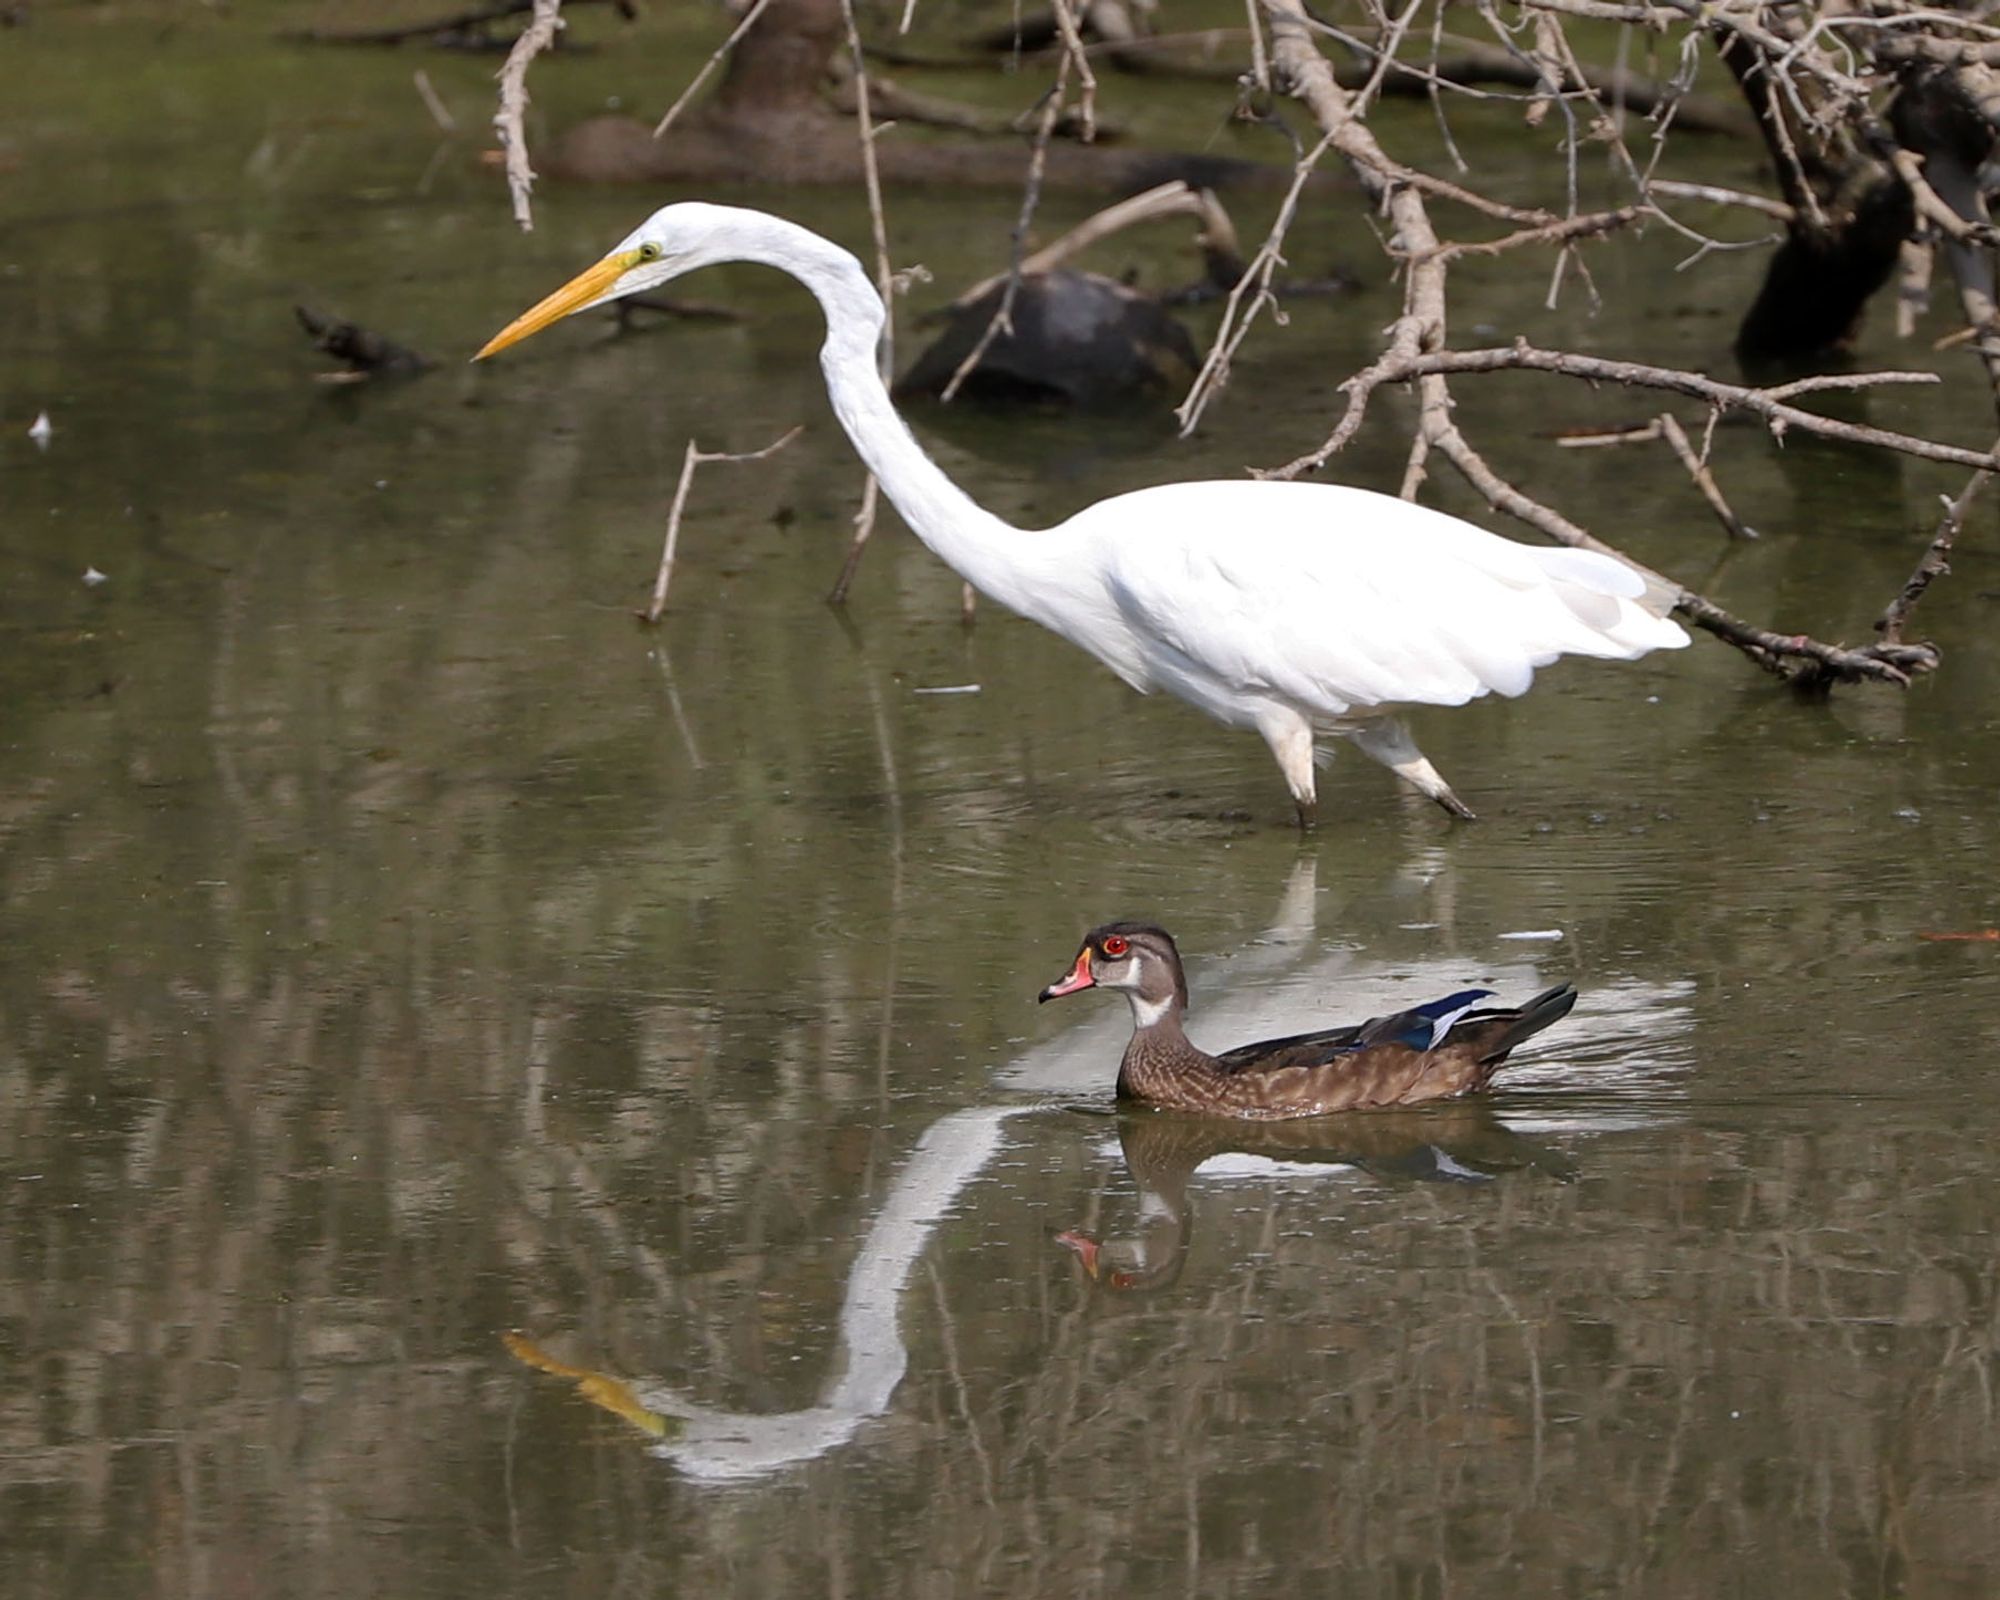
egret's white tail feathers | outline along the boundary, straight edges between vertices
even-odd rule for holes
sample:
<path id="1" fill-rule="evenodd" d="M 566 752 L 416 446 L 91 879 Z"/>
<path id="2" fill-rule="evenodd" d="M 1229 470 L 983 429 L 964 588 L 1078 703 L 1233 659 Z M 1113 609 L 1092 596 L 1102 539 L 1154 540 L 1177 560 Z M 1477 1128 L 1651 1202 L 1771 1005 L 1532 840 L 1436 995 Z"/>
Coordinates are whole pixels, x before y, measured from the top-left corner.
<path id="1" fill-rule="evenodd" d="M 1561 547 L 1536 547 L 1532 552 L 1560 603 L 1599 641 L 1594 645 L 1564 647 L 1579 653 L 1632 658 L 1656 649 L 1684 648 L 1689 642 L 1686 632 L 1668 617 L 1680 593 L 1674 585 L 1616 558 L 1595 552 Z"/>
<path id="2" fill-rule="evenodd" d="M 1665 620 L 1679 603 L 1682 591 L 1680 586 L 1656 574 L 1646 573 L 1645 578 L 1645 592 L 1638 602 L 1641 606 L 1655 617 Z M 1683 643 L 1687 639 L 1683 633 Z"/>
<path id="3" fill-rule="evenodd" d="M 1596 552 L 1558 547 L 1539 551 L 1545 571 L 1561 579 L 1636 602 L 1644 610 L 1656 618 L 1667 618 L 1679 601 L 1681 589 L 1663 577 L 1618 558 Z"/>
<path id="4" fill-rule="evenodd" d="M 1550 578 L 1605 595 L 1638 600 L 1643 594 L 1647 585 L 1641 574 L 1625 562 L 1592 551 L 1560 547 L 1531 547 L 1537 563 Z"/>

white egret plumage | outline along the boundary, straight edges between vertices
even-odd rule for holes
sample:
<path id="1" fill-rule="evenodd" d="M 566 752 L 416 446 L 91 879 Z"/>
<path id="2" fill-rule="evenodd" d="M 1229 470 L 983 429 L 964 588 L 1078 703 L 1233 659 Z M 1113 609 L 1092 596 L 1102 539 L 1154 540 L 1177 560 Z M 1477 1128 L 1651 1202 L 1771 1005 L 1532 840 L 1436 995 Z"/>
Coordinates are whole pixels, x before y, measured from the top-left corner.
<path id="1" fill-rule="evenodd" d="M 1342 735 L 1456 815 L 1472 815 L 1419 750 L 1397 712 L 1410 704 L 1457 705 L 1494 691 L 1511 697 L 1527 690 L 1535 669 L 1566 655 L 1627 659 L 1689 642 L 1667 613 L 1675 596 L 1621 561 L 1588 551 L 1523 545 L 1410 502 L 1348 486 L 1249 479 L 1178 483 L 1132 492 L 1089 506 L 1050 530 L 1019 530 L 977 505 L 924 452 L 895 410 L 875 363 L 885 307 L 855 256 L 804 227 L 754 210 L 688 202 L 661 208 L 610 254 L 500 331 L 478 354 L 483 358 L 568 315 L 714 264 L 743 260 L 789 272 L 820 300 L 828 328 L 820 359 L 832 405 L 855 448 L 913 532 L 945 563 L 991 598 L 1087 650 L 1140 692 L 1167 691 L 1226 724 L 1260 732 L 1278 761 L 1303 822 L 1314 814 L 1316 735 Z"/>

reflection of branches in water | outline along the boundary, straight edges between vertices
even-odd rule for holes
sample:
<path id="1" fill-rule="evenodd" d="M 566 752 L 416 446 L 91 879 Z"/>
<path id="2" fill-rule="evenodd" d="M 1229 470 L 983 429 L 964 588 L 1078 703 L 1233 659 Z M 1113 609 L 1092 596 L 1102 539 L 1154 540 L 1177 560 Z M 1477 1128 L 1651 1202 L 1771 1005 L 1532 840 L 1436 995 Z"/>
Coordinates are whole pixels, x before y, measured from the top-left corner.
<path id="1" fill-rule="evenodd" d="M 157 677 L 205 687 L 191 710 L 150 685 L 52 722 L 50 775 L 8 797 L 5 925 L 26 951 L 0 991 L 9 1225 L 0 1231 L 0 1320 L 50 1398 L 0 1421 L 0 1485 L 60 1508 L 66 1551 L 14 1550 L 24 1592 L 79 1592 L 93 1561 L 149 1561 L 161 1526 L 185 1528 L 186 1561 L 254 1560 L 348 1594 L 393 1591 L 410 1549 L 392 1531 L 463 1525 L 482 1458 L 523 1391 L 492 1345 L 524 1301 L 623 1365 L 674 1373 L 715 1403 L 755 1406 L 828 1349 L 815 1328 L 871 1210 L 853 1153 L 864 1135 L 905 1147 L 925 1114 L 875 1115 L 879 969 L 866 893 L 823 883 L 828 834 L 746 788 L 741 806 L 707 806 L 610 698 L 528 694 L 502 670 L 510 626 L 548 604 L 548 546 L 525 533 L 569 481 L 554 473 L 517 506 L 515 535 L 468 554 L 462 606 L 419 629 L 301 627 L 374 559 L 273 538 L 245 548 L 216 599 L 221 634 L 188 628 Z M 1993 1571 L 2000 1534 L 1963 1510 L 1993 1495 L 1991 1200 L 1930 1062 L 1966 1048 L 1967 1013 L 1890 1012 L 1824 954 L 1878 946 L 1891 922 L 1876 900 L 1833 892 L 1836 858 L 1783 917 L 1701 918 L 1632 942 L 1656 898 L 1607 914 L 1598 944 L 1705 974 L 1672 1003 L 1773 1092 L 1741 1112 L 1707 1094 L 1685 1132 L 1660 1124 L 1658 1102 L 1687 1081 L 1687 1051 L 1579 1108 L 1593 1120 L 1627 1097 L 1655 1115 L 1641 1140 L 1602 1139 L 1579 1192 L 1427 1197 L 1433 1216 L 1367 1194 L 1335 1213 L 1301 1184 L 1232 1185 L 1175 1297 L 1108 1319 L 1046 1247 L 1054 1226 L 1092 1220 L 1072 1119 L 1013 1124 L 1031 1177 L 978 1191 L 981 1216 L 931 1233 L 967 1397 L 1003 1493 L 989 1508 L 924 1296 L 903 1295 L 911 1367 L 866 1446 L 790 1479 L 757 1548 L 804 1571 L 826 1540 L 855 1594 L 880 1590 L 886 1561 L 945 1572 L 990 1551 L 1014 1593 L 1057 1593 L 1082 1565 L 1178 1578 L 1190 1542 L 1176 1509 L 1200 1497 L 1203 1582 L 1250 1592 L 1274 1569 L 1416 1588 L 1437 1548 L 1467 1591 L 1516 1588 L 1512 1559 L 1563 1544 L 1584 1571 L 1636 1573 L 1628 1589 L 1728 1592 L 1748 1537 L 1790 1571 L 1897 1549 L 1918 1577 Z M 659 1463 L 573 1444 L 552 1404 L 519 1483 L 528 1553 L 573 1536 L 661 1549 Z M 710 700 L 709 756 L 795 770 L 838 707 L 819 660 L 736 737 Z M 1542 1493 L 1518 1499 L 1526 1372 L 1517 1334 L 1460 1259 L 1489 1267 L 1540 1338 L 1549 1423 Z M 1785 1056 L 1825 1039 L 1906 1038 L 1917 1085 L 1867 1117 L 1830 1111 L 1829 1088 L 1865 1092 L 1869 1063 Z M 690 1592 L 726 1593 L 744 1558 L 727 1517 L 677 1499 L 672 1560 Z M 946 1055 L 989 979 L 932 970 L 902 1008 L 902 1036 Z M 1256 995 L 1324 1014 L 1315 963 L 1274 942 L 1230 962 Z M 530 1042 L 548 1065 L 547 1137 L 574 1150 L 598 1188 L 581 1188 L 512 1123 Z M 1586 1037 L 1568 1071 L 1508 1099 L 1553 1121 L 1635 1040 Z M 1010 936 L 980 897 L 937 896 L 939 928 L 990 958 Z M 927 826 L 912 810 L 908 898 L 930 905 L 950 830 Z M 1442 849 L 1416 858 L 1444 895 L 1476 906 L 1495 886 Z M 1947 904 L 1960 854 L 1909 859 L 1910 902 Z M 1268 889 L 1255 866 L 1214 862 L 1223 922 Z M 957 770 L 914 721 L 894 749 L 903 777 Z M 1673 879 L 1726 906 L 1729 851 Z M 868 852 L 879 862 L 879 806 L 858 705 Z M 688 649 L 726 673 L 723 626 L 693 619 Z M 1814 998 L 1812 1021 L 1767 1002 L 1769 975 Z M 558 670 L 579 679 L 602 659 L 593 635 Z M 1115 1042 L 1075 1078 L 1105 1094 Z M 909 1517 L 909 1482 L 937 1487 L 930 1516 Z M 842 936 L 773 939 L 774 905 L 792 926 Z M 512 718 L 505 756 L 479 730 Z M 1319 942 L 1305 916 L 1275 936 Z M 383 1536 L 321 1541 L 362 1521 Z"/>
<path id="2" fill-rule="evenodd" d="M 1676 1592 L 1696 1593 L 1711 1562 L 1725 1571 L 1736 1529 L 1705 1526 L 1705 1511 L 1783 1458 L 1814 1479 L 1827 1442 L 1845 1435 L 1857 1446 L 1831 1475 L 1857 1488 L 1856 1510 L 1873 1505 L 1872 1403 L 1902 1388 L 1867 1349 L 1840 1357 L 1844 1401 L 1828 1404 L 1818 1383 L 1772 1382 L 1763 1362 L 1785 1363 L 1864 1313 L 1849 1289 L 1808 1321 L 1775 1320 L 1741 1303 L 1742 1280 L 1718 1289 L 1651 1284 L 1598 1232 L 1574 1233 L 1579 1190 L 1514 1184 L 1497 1221 L 1464 1233 L 1465 1265 L 1411 1270 L 1396 1244 L 1413 1226 L 1344 1206 L 1338 1224 L 1294 1191 L 1290 1226 L 1214 1211 L 1232 1235 L 1202 1256 L 1231 1263 L 1255 1316 L 1225 1380 L 1212 1363 L 1232 1359 L 1216 1303 L 1151 1303 L 1145 1322 L 1103 1317 L 1044 1357 L 1051 1370 L 1072 1360 L 1091 1369 L 1106 1406 L 1088 1419 L 1089 1452 L 1128 1463 L 1134 1503 L 1162 1505 L 1187 1474 L 1244 1472 L 1218 1433 L 1242 1442 L 1289 1403 L 1298 1409 L 1284 1437 L 1320 1440 L 1340 1464 L 1327 1486 L 1336 1521 L 1317 1541 L 1341 1553 L 1307 1558 L 1314 1573 L 1403 1571 L 1428 1559 L 1422 1543 L 1438 1519 L 1410 1508 L 1451 1506 L 1464 1582 L 1545 1550 L 1562 1495 L 1603 1474 L 1590 1493 L 1594 1536 L 1574 1554 L 1597 1571 L 1629 1563 L 1644 1571 L 1665 1536 L 1676 1553 Z M 1414 1228 L 1446 1239 L 1461 1232 L 1466 1206 L 1448 1192 L 1399 1193 L 1398 1208 L 1430 1214 Z M 1346 1313 L 1315 1319 L 1311 1262 L 1332 1273 Z M 1734 1168 L 1703 1215 L 1724 1214 L 1757 1183 L 1752 1169 Z M 1948 1315 L 1934 1330 L 1941 1377 L 1967 1328 Z M 1665 1438 L 1669 1448 L 1618 1458 L 1609 1441 L 1628 1436 Z M 1531 1452 L 1540 1433 L 1541 1482 L 1518 1473 L 1514 1439 Z M 1094 1554 L 1086 1525 L 1051 1560 L 1083 1562 Z M 1328 1241 L 1323 1248 L 1283 1245 L 1303 1219 Z M 1732 1409 L 1743 1413 L 1739 1455 L 1718 1436 Z M 1679 1442 L 1698 1426 L 1706 1454 L 1690 1459 Z M 1675 1295 L 1675 1320 L 1658 1318 L 1661 1294 Z M 1311 1470 L 1293 1453 L 1287 1470 Z M 1675 1270 L 1647 1249 L 1656 1270 Z M 1690 1156 L 1702 1141 L 1677 1141 Z"/>
<path id="3" fill-rule="evenodd" d="M 1990 1202 L 1948 1125 L 1920 1115 L 1899 1133 L 1793 1104 L 1720 1125 L 1600 1139 L 1582 1183 L 1374 1193 L 1288 1180 L 1232 1184 L 1202 1212 L 1198 1251 L 1176 1292 L 1119 1317 L 1076 1289 L 1016 1190 L 991 1187 L 991 1226 L 948 1232 L 920 1199 L 888 1218 L 943 1284 L 955 1364 L 910 1276 L 878 1273 L 915 1355 L 866 1451 L 787 1477 L 779 1522 L 758 1490 L 675 1504 L 674 1577 L 689 1592 L 726 1593 L 754 1517 L 761 1560 L 815 1571 L 823 1547 L 854 1593 L 880 1592 L 885 1569 L 963 1571 L 988 1560 L 1004 1593 L 1063 1593 L 1065 1573 L 1117 1570 L 1154 1589 L 1195 1559 L 1204 1592 L 1254 1591 L 1275 1567 L 1321 1585 L 1439 1582 L 1502 1594 L 1558 1541 L 1578 1569 L 1658 1592 L 1727 1592 L 1751 1536 L 1774 1570 L 1817 1571 L 1835 1550 L 1932 1574 L 2000 1565 L 2000 1533 L 1962 1510 L 2000 1488 L 1991 1423 Z M 821 1195 L 811 1228 L 842 1237 L 854 1188 L 824 1146 L 867 1073 L 801 1086 L 797 1062 L 822 1048 L 872 1066 L 873 990 L 837 1036 L 778 1037 L 766 1128 L 721 1088 L 655 1072 L 713 1060 L 715 1019 L 684 994 L 630 1008 L 645 1036 L 629 1086 L 579 1083 L 572 1044 L 592 1034 L 582 988 L 517 1009 L 504 978 L 532 971 L 536 916 L 569 958 L 605 929 L 567 920 L 579 883 L 608 899 L 633 863 L 617 859 L 596 880 L 549 868 L 525 917 L 502 879 L 446 859 L 371 909 L 358 955 L 232 946 L 225 998 L 196 985 L 206 957 L 171 984 L 68 981 L 1 1018 L 10 1062 L 45 1038 L 103 1037 L 63 1069 L 96 1109 L 63 1115 L 47 1082 L 9 1071 L 8 1167 L 34 1173 L 59 1139 L 91 1149 L 91 1181 L 20 1198 L 0 1241 L 0 1312 L 91 1436 L 69 1443 L 37 1412 L 10 1410 L 0 1431 L 0 1486 L 64 1484 L 72 1524 L 120 1552 L 179 1514 L 200 1557 L 246 1545 L 356 1593 L 394 1587 L 375 1540 L 323 1551 L 312 1528 L 462 1517 L 463 1468 L 520 1393 L 486 1353 L 519 1285 L 544 1319 L 584 1319 L 605 1363 L 684 1368 L 705 1393 L 758 1380 L 759 1349 L 738 1300 L 787 1264 L 758 1314 L 806 1315 L 841 1292 L 812 1250 L 783 1248 L 805 1194 Z M 658 1465 L 550 1431 L 517 1482 L 528 1549 L 570 1536 L 579 1505 L 595 1507 L 588 1538 L 657 1548 Z M 384 914 L 452 898 L 489 931 L 492 990 L 423 955 L 385 975 Z M 1011 1123 L 1038 1195 L 1077 1194 L 1061 1222 L 1091 1221 L 1074 1117 Z M 248 742 L 236 778 L 268 827 L 228 869 L 290 841 L 280 788 Z M 1521 1472 L 1535 1423 L 1523 1326 L 1534 1330 L 1546 1438 L 1539 1487 Z M 522 1099 L 524 1043 L 546 1081 L 531 1138 L 497 1131 Z M 337 908 L 341 857 L 302 865 L 301 898 Z M 123 1417 L 172 1418 L 172 1450 L 122 1438 Z M 795 959 L 719 929 L 724 959 Z M 105 1259 L 105 1293 L 78 1295 L 77 1261 Z M 454 818 L 486 826 L 474 796 L 446 794 Z M 253 638 L 239 640 L 246 679 L 263 682 Z M 255 704 L 216 706 L 224 728 L 251 719 Z M 813 982 L 806 963 L 773 974 L 774 987 Z M 174 1512 L 184 1482 L 203 1485 L 203 1502 Z"/>

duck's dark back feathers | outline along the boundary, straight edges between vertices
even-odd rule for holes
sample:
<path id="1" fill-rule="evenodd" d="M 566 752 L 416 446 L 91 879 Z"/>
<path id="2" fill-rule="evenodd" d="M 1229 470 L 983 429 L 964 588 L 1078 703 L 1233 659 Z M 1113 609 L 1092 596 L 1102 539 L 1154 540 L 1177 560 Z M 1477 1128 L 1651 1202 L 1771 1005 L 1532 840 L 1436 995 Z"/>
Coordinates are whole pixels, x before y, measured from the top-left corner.
<path id="1" fill-rule="evenodd" d="M 1360 1026 L 1351 1026 L 1311 1032 L 1243 1045 L 1215 1056 L 1218 1066 L 1229 1073 L 1275 1070 L 1282 1067 L 1317 1065 L 1353 1050 L 1359 1041 Z"/>
<path id="2" fill-rule="evenodd" d="M 1468 991 L 1356 1026 L 1312 1032 L 1245 1045 L 1211 1058 L 1182 1044 L 1157 1063 L 1137 1039 L 1126 1066 L 1132 1087 L 1143 1081 L 1133 1068 L 1145 1069 L 1160 1093 L 1140 1096 L 1250 1116 L 1299 1115 L 1345 1107 L 1405 1103 L 1460 1094 L 1486 1086 L 1514 1048 L 1567 1015 L 1578 997 L 1571 985 L 1561 985 L 1539 994 L 1519 1008 L 1471 1009 L 1488 991 Z M 1213 1081 L 1205 1088 L 1199 1081 L 1205 1070 Z"/>

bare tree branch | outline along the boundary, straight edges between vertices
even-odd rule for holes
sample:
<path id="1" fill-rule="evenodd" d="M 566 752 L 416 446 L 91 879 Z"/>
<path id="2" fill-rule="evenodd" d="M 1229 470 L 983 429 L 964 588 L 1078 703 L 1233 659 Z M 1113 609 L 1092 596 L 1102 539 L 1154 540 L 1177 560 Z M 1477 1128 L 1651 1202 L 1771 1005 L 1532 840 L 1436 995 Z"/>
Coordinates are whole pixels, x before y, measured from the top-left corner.
<path id="1" fill-rule="evenodd" d="M 882 297 L 886 313 L 879 359 L 884 376 L 894 373 L 894 278 L 888 248 L 885 214 L 875 148 L 878 129 L 872 120 L 869 78 L 852 0 L 842 0 L 842 12 L 854 71 L 858 129 L 874 247 L 878 291 Z M 849 549 L 828 600 L 832 605 L 843 605 L 872 532 L 879 505 L 879 486 L 872 472 L 865 479 Z"/>
<path id="2" fill-rule="evenodd" d="M 1786 403 L 1793 395 L 1830 390 L 1846 390 L 1884 384 L 1933 385 L 1941 381 L 1936 373 L 1911 371 L 1818 375 L 1763 390 L 1727 383 L 1684 370 L 1536 348 L 1521 341 L 1510 347 L 1403 355 L 1393 352 L 1340 386 L 1348 393 L 1348 409 L 1324 445 L 1265 475 L 1286 478 L 1317 470 L 1353 437 L 1372 392 L 1384 384 L 1452 374 L 1518 370 L 1547 372 L 1598 382 L 1663 389 L 1706 401 L 1719 409 L 1745 410 L 1763 416 L 1779 436 L 1791 428 L 1847 442 L 1897 450 L 1919 458 L 1983 469 L 2000 466 L 1992 456 L 1907 435 L 1826 417 Z"/>
<path id="3" fill-rule="evenodd" d="M 1901 645 L 1909 615 L 1934 580 L 1949 572 L 1949 557 L 1971 501 L 1988 480 L 1990 473 L 1978 472 L 1972 476 L 1956 498 L 1944 500 L 1944 512 L 1937 531 L 1920 562 L 1902 589 L 1885 609 L 1875 626 L 1885 644 Z"/>
<path id="4" fill-rule="evenodd" d="M 1760 628 L 1733 616 L 1700 594 L 1663 578 L 1510 483 L 1493 470 L 1455 425 L 1448 375 L 1515 368 L 1662 388 L 1759 414 L 1776 430 L 1792 427 L 1985 469 L 2000 465 L 1992 456 L 1816 416 L 1786 403 L 1791 396 L 1850 380 L 1809 379 L 1765 391 L 1723 384 L 1696 374 L 1516 345 L 1505 349 L 1453 353 L 1446 348 L 1448 267 L 1454 257 L 1468 251 L 1441 243 L 1428 217 L 1424 196 L 1437 190 L 1384 153 L 1313 43 L 1302 0 L 1265 0 L 1276 83 L 1304 104 L 1392 225 L 1391 249 L 1405 267 L 1404 312 L 1388 330 L 1385 354 L 1347 382 L 1348 408 L 1321 449 L 1278 469 L 1274 476 L 1292 476 L 1318 467 L 1349 440 L 1361 425 L 1369 393 L 1387 381 L 1411 381 L 1418 392 L 1418 432 L 1405 489 L 1414 489 L 1428 452 L 1442 454 L 1494 506 L 1561 542 L 1617 556 L 1675 595 L 1675 608 L 1687 619 L 1741 649 L 1760 665 L 1786 676 L 1802 676 L 1802 666 L 1817 680 L 1873 679 L 1899 684 L 1937 664 L 1936 651 L 1888 640 L 1858 649 Z M 1729 14 L 1728 24 L 1763 50 L 1790 46 L 1749 19 Z M 1840 93 L 1852 93 L 1854 79 L 1829 66 L 1815 65 L 1816 78 Z M 1896 374 L 1885 381 L 1935 382 L 1935 374 Z M 1558 221 L 1544 214 L 1525 218 L 1538 230 Z M 1666 0 L 1667 9 L 1687 13 L 1683 0 Z"/>
<path id="5" fill-rule="evenodd" d="M 563 24 L 560 15 L 561 0 L 535 0 L 531 20 L 511 48 L 500 72 L 499 108 L 494 120 L 505 157 L 505 168 L 515 220 L 524 231 L 533 231 L 530 195 L 535 176 L 528 159 L 523 121 L 528 101 L 525 82 L 527 70 L 534 58 L 551 45 Z"/>
<path id="6" fill-rule="evenodd" d="M 1741 521 L 1729 504 L 1703 455 L 1697 453 L 1677 419 L 1670 413 L 1663 413 L 1658 420 L 1660 435 L 1682 463 L 1699 491 L 1731 538 L 1749 540 L 1757 537 L 1756 532 Z"/>

